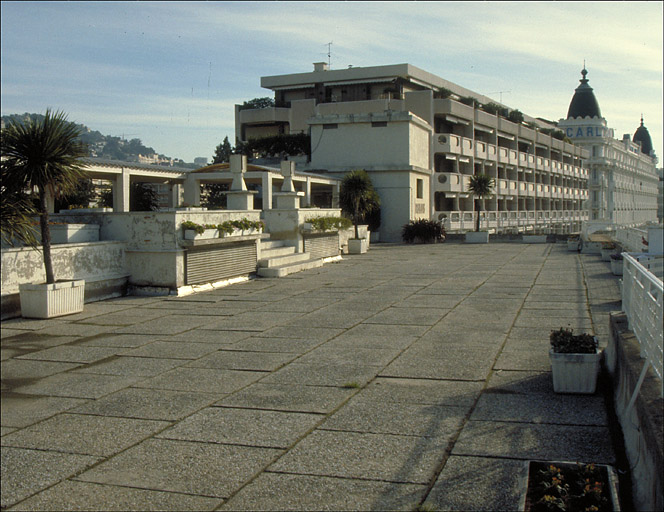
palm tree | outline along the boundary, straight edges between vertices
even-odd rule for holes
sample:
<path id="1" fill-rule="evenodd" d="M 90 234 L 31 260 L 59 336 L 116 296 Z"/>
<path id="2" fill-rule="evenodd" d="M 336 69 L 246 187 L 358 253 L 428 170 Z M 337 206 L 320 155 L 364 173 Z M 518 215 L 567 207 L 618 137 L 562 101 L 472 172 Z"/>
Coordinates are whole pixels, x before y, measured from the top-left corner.
<path id="1" fill-rule="evenodd" d="M 493 194 L 493 189 L 495 185 L 495 179 L 485 174 L 479 174 L 470 177 L 468 188 L 468 192 L 472 193 L 475 197 L 475 211 L 477 212 L 475 224 L 475 230 L 477 233 L 480 229 L 480 215 L 481 205 L 480 200 L 483 200 L 489 197 Z"/>
<path id="2" fill-rule="evenodd" d="M 380 199 L 372 184 L 371 180 L 368 174 L 365 170 L 354 170 L 345 175 L 341 183 L 339 199 L 343 212 L 350 216 L 353 221 L 355 228 L 355 238 L 360 239 L 358 225 L 365 216 L 376 208 L 380 206 Z"/>
<path id="3" fill-rule="evenodd" d="M 65 113 L 57 111 L 53 113 L 48 108 L 43 119 L 31 119 L 23 124 L 11 120 L 1 134 L 2 176 L 2 183 L 12 191 L 37 190 L 39 201 L 38 208 L 46 278 L 46 284 L 55 283 L 51 254 L 51 241 L 47 203 L 47 194 L 51 193 L 54 197 L 74 190 L 79 180 L 85 177 L 81 158 L 87 156 L 86 146 L 79 140 L 80 130 L 74 123 L 68 122 Z"/>

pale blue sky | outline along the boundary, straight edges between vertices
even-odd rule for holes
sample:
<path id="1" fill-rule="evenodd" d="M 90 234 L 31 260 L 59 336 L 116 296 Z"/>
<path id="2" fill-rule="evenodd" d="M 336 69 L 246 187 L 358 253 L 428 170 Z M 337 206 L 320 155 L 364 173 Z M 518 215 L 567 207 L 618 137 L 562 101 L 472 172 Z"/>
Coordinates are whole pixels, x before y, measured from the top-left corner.
<path id="1" fill-rule="evenodd" d="M 191 162 L 197 156 L 211 157 L 217 144 L 226 136 L 234 143 L 234 104 L 256 97 L 273 95 L 260 87 L 260 76 L 312 71 L 312 62 L 327 61 L 328 42 L 331 42 L 331 68 L 409 63 L 477 92 L 499 99 L 529 115 L 555 120 L 565 117 L 585 59 L 602 113 L 619 138 L 636 130 L 643 112 L 658 158 L 664 157 L 662 122 L 662 2 L 26 2 L 2 1 L 1 6 L 1 115 L 28 112 L 43 113 L 47 107 L 66 111 L 70 119 L 105 133 L 139 139 L 159 152 Z"/>

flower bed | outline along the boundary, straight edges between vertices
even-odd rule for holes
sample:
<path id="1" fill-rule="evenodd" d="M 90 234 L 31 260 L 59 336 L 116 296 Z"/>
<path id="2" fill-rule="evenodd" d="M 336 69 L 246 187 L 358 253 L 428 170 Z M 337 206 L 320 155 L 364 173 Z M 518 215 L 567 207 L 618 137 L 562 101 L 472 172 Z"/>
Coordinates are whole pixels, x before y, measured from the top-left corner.
<path id="1" fill-rule="evenodd" d="M 265 224 L 261 221 L 252 221 L 243 217 L 243 219 L 226 221 L 220 224 L 200 224 L 190 221 L 186 221 L 181 224 L 184 231 L 184 236 L 185 240 L 203 239 L 222 238 L 226 236 L 240 236 L 244 234 L 262 233 Z"/>

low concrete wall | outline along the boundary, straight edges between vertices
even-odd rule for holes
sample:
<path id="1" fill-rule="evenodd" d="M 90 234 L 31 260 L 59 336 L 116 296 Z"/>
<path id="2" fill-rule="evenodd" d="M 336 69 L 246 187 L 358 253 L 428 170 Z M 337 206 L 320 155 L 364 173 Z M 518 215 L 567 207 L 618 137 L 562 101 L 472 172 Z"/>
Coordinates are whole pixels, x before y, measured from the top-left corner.
<path id="1" fill-rule="evenodd" d="M 90 302 L 121 295 L 126 293 L 127 280 L 129 273 L 125 264 L 125 242 L 89 242 L 74 244 L 60 244 L 51 246 L 55 278 L 65 280 L 82 279 L 86 280 L 85 301 Z M 3 249 L 1 254 L 2 312 L 2 319 L 20 316 L 19 284 L 46 282 L 42 251 L 29 248 L 14 248 L 12 249 Z"/>
<path id="2" fill-rule="evenodd" d="M 664 510 L 664 401 L 661 396 L 661 383 L 650 367 L 647 373 L 639 394 L 630 412 L 626 410 L 635 388 L 645 361 L 640 356 L 640 345 L 633 332 L 629 331 L 627 319 L 624 313 L 611 313 L 610 320 L 611 334 L 605 353 L 605 363 L 612 380 L 616 412 L 622 428 L 626 453 L 630 463 L 634 505 L 637 510 Z"/>

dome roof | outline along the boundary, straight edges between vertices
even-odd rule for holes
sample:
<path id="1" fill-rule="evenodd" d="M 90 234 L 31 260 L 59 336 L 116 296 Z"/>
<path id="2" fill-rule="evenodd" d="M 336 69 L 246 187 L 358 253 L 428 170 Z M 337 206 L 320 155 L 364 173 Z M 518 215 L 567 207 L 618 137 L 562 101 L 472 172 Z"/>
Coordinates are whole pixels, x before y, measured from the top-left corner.
<path id="1" fill-rule="evenodd" d="M 601 118 L 601 113 L 599 105 L 594 95 L 593 90 L 588 84 L 588 80 L 586 78 L 588 71 L 584 68 L 581 72 L 583 77 L 580 81 L 582 83 L 576 89 L 568 110 L 567 118 L 588 117 L 596 117 Z"/>
<path id="2" fill-rule="evenodd" d="M 643 123 L 643 117 L 641 117 L 641 123 L 635 132 L 632 140 L 636 143 L 641 142 L 641 151 L 645 154 L 649 156 L 653 148 L 652 141 L 650 135 L 647 129 Z"/>

